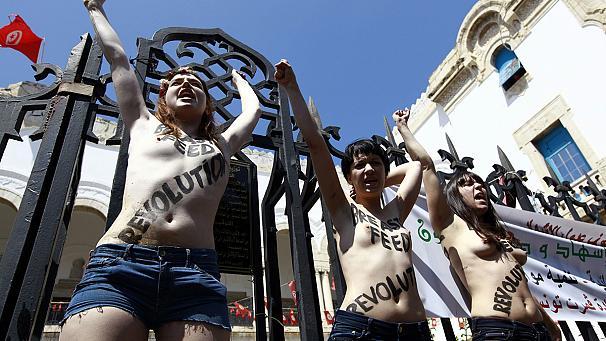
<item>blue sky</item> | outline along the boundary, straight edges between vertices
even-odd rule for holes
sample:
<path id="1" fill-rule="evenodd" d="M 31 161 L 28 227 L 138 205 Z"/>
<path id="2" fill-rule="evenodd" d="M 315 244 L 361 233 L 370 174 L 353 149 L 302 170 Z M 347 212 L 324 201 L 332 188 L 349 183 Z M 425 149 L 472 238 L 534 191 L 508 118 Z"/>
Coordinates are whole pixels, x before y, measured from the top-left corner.
<path id="1" fill-rule="evenodd" d="M 383 116 L 390 116 L 395 109 L 411 105 L 426 87 L 429 76 L 453 47 L 461 22 L 476 1 L 470 0 L 430 0 L 418 1 L 388 0 L 362 1 L 310 0 L 302 1 L 282 0 L 249 1 L 241 0 L 166 1 L 150 0 L 108 0 L 105 7 L 111 21 L 118 32 L 130 57 L 136 56 L 136 37 L 151 37 L 156 30 L 170 26 L 209 28 L 219 27 L 229 34 L 263 54 L 273 63 L 287 57 L 293 65 L 305 97 L 312 96 L 320 113 L 324 125 L 340 125 L 342 140 L 336 144 L 341 148 L 354 139 L 375 134 L 384 135 Z M 4 0 L 0 17 L 0 26 L 8 23 L 8 14 L 19 13 L 38 35 L 46 38 L 43 62 L 65 66 L 71 48 L 78 42 L 81 33 L 94 31 L 81 1 L 54 1 Z M 0 49 L 0 87 L 23 80 L 33 80 L 33 73 L 26 57 L 11 49 Z"/>

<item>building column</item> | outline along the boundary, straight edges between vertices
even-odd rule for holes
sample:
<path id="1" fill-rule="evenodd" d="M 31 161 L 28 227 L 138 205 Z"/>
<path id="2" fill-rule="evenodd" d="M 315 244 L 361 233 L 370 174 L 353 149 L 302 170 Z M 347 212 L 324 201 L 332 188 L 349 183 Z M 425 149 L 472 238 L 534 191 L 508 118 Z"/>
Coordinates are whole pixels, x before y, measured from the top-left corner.
<path id="1" fill-rule="evenodd" d="M 316 270 L 315 273 L 316 281 L 320 311 L 322 317 L 321 320 L 323 321 L 323 325 L 327 325 L 326 321 L 324 317 L 324 312 L 325 308 L 324 301 L 324 297 L 322 288 L 321 275 L 321 271 Z"/>
<path id="2" fill-rule="evenodd" d="M 334 318 L 334 310 L 332 296 L 331 285 L 329 277 L 329 271 L 324 271 L 322 277 L 322 281 L 323 293 L 325 310 L 327 310 Z"/>

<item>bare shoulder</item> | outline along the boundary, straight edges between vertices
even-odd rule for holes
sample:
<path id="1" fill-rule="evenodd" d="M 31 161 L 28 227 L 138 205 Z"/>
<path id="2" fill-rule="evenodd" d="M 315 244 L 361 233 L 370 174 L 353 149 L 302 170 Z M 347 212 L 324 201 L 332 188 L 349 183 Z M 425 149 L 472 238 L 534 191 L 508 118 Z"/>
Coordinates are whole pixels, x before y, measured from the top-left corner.
<path id="1" fill-rule="evenodd" d="M 238 151 L 232 151 L 230 145 L 223 134 L 217 134 L 217 137 L 216 142 L 217 146 L 221 151 L 221 152 L 227 160 L 228 159 Z"/>
<path id="2" fill-rule="evenodd" d="M 359 211 L 358 205 L 354 201 L 349 198 L 347 198 L 346 204 L 336 207 L 336 211 L 331 215 L 333 222 L 334 227 L 337 233 L 341 233 L 345 231 L 348 231 L 353 229 L 355 223 L 354 214 Z"/>
<path id="3" fill-rule="evenodd" d="M 158 133 L 155 131 L 162 128 L 159 127 L 161 124 L 163 129 L 164 127 L 162 123 L 146 108 L 141 110 L 143 111 L 137 116 L 138 118 L 130 122 L 131 127 L 127 127 L 130 133 L 131 137 L 143 136 Z"/>
<path id="4" fill-rule="evenodd" d="M 441 232 L 441 234 L 444 238 L 448 238 L 452 241 L 459 239 L 459 237 L 463 236 L 465 231 L 470 230 L 466 222 L 455 214 L 451 223 L 444 228 Z"/>

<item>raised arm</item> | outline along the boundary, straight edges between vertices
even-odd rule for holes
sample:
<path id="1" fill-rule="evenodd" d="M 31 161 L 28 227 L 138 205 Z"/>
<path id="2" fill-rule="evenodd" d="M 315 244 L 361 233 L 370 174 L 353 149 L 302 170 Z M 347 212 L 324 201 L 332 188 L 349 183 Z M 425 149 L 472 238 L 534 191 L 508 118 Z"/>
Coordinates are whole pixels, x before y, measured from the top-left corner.
<path id="1" fill-rule="evenodd" d="M 309 148 L 311 157 L 322 196 L 325 201 L 332 218 L 335 223 L 334 225 L 337 230 L 342 226 L 351 221 L 351 215 L 348 201 L 341 187 L 330 152 L 322 135 L 319 129 L 309 112 L 307 105 L 299 88 L 292 68 L 286 60 L 281 60 L 276 66 L 276 72 L 275 77 L 279 84 L 286 89 L 296 122 Z"/>
<path id="2" fill-rule="evenodd" d="M 110 65 L 112 78 L 120 111 L 125 127 L 130 130 L 137 119 L 142 118 L 149 118 L 149 112 L 146 107 L 141 91 L 134 72 L 130 67 L 128 58 L 117 34 L 108 21 L 106 14 L 102 6 L 105 0 L 84 0 L 84 4 L 87 9 L 97 37 L 101 45 L 104 54 Z"/>
<path id="3" fill-rule="evenodd" d="M 241 100 L 242 108 L 242 112 L 222 135 L 227 142 L 231 151 L 232 155 L 241 149 L 244 144 L 249 140 L 256 125 L 261 115 L 260 103 L 256 94 L 248 82 L 236 71 L 232 69 L 232 81 L 238 90 Z"/>
<path id="4" fill-rule="evenodd" d="M 393 118 L 402 137 L 405 143 L 407 151 L 413 160 L 420 162 L 423 173 L 423 182 L 427 197 L 430 221 L 435 231 L 439 233 L 445 228 L 453 222 L 453 214 L 447 202 L 446 197 L 440 184 L 433 161 L 425 149 L 421 146 L 407 126 L 410 113 L 409 109 L 394 111 Z"/>
<path id="5" fill-rule="evenodd" d="M 419 193 L 421 182 L 421 164 L 417 161 L 412 161 L 399 166 L 391 170 L 386 179 L 386 187 L 396 181 L 400 184 L 394 200 L 388 204 L 392 205 L 396 204 L 399 212 L 399 219 L 402 224 L 410 212 L 415 203 Z"/>

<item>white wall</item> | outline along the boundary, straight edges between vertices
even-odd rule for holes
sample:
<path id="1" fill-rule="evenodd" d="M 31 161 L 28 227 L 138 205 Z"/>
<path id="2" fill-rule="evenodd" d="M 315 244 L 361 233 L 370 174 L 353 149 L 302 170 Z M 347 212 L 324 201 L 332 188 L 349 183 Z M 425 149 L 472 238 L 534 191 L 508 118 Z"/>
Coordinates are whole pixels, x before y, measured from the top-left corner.
<path id="1" fill-rule="evenodd" d="M 444 132 L 448 132 L 460 156 L 470 156 L 476 158 L 475 171 L 484 176 L 492 171 L 491 164 L 498 163 L 497 144 L 504 150 L 516 168 L 526 170 L 530 178 L 529 185 L 538 188 L 540 183 L 527 156 L 520 151 L 512 136 L 515 131 L 559 94 L 571 109 L 575 123 L 600 160 L 606 155 L 606 145 L 603 140 L 606 105 L 603 82 L 606 78 L 606 36 L 601 28 L 591 26 L 583 28 L 564 3 L 558 1 L 532 29 L 530 34 L 515 51 L 531 77 L 526 90 L 522 95 L 509 103 L 498 82 L 498 73 L 494 72 L 482 83 L 474 86 L 460 102 L 455 105 L 447 117 L 449 122 L 444 125 L 447 116 L 440 116 L 437 109 L 415 134 L 435 159 L 439 159 L 436 149 L 447 149 Z"/>

